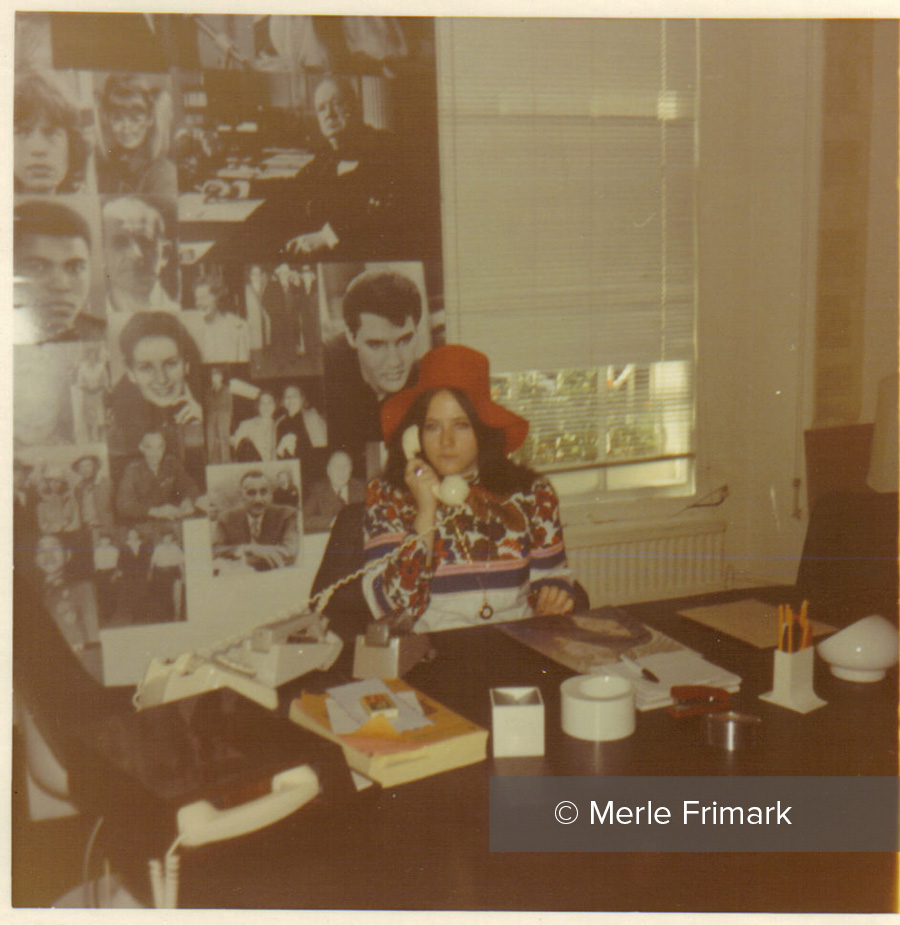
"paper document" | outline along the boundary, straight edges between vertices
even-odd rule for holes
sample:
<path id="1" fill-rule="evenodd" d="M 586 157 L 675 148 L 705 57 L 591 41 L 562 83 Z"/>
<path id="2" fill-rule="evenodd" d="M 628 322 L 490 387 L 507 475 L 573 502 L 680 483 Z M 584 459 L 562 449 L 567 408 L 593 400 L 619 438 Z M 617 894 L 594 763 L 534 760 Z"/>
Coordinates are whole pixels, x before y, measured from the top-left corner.
<path id="1" fill-rule="evenodd" d="M 669 705 L 674 702 L 671 692 L 672 686 L 685 685 L 708 685 L 734 691 L 738 689 L 741 681 L 741 677 L 706 660 L 691 649 L 645 656 L 637 660 L 638 667 L 621 661 L 602 666 L 597 672 L 617 675 L 630 681 L 635 687 L 636 706 L 639 711 L 644 711 Z M 639 668 L 645 668 L 659 679 L 657 683 L 641 676 Z"/>

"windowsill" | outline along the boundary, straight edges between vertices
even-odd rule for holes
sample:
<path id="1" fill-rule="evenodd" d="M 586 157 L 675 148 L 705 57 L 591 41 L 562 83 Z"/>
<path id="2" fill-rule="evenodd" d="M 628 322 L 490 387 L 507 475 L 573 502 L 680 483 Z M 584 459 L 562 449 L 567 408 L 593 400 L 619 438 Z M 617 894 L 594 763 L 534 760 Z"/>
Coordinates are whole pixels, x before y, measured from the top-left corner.
<path id="1" fill-rule="evenodd" d="M 591 471 L 547 474 L 560 499 L 561 516 L 564 524 L 573 526 L 660 520 L 673 517 L 682 512 L 685 516 L 696 515 L 684 509 L 698 497 L 690 486 L 680 485 L 613 491 L 603 490 L 596 480 L 591 485 Z"/>
<path id="2" fill-rule="evenodd" d="M 685 510 L 686 504 L 690 504 L 690 498 L 669 499 L 655 498 L 633 499 L 626 501 L 606 501 L 595 499 L 583 499 L 561 496 L 560 501 L 561 516 L 564 527 L 575 527 L 606 524 L 635 524 L 673 520 L 680 514 L 679 520 L 694 519 L 702 516 L 699 510 Z"/>

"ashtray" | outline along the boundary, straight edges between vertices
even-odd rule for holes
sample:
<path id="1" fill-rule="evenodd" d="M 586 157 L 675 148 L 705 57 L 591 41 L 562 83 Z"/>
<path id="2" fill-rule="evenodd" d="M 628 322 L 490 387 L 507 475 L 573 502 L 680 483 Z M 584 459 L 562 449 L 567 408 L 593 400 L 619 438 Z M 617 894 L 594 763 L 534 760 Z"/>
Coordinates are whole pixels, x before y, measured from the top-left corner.
<path id="1" fill-rule="evenodd" d="M 755 744 L 758 729 L 761 724 L 761 718 L 755 715 L 730 711 L 716 713 L 707 715 L 707 740 L 709 744 L 730 751 L 735 751 Z"/>

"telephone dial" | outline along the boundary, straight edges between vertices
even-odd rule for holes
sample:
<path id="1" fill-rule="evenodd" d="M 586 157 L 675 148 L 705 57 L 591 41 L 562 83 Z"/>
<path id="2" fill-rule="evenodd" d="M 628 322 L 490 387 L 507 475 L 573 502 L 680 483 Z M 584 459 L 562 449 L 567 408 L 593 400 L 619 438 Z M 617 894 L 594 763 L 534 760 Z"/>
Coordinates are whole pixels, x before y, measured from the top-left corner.
<path id="1" fill-rule="evenodd" d="M 467 481 L 460 475 L 450 475 L 443 479 L 439 485 L 434 485 L 432 490 L 436 498 L 443 503 L 450 506 L 459 505 L 463 503 L 468 495 L 470 487 Z M 404 431 L 402 438 L 402 445 L 405 456 L 408 461 L 421 456 L 421 446 L 418 426 L 412 425 Z"/>

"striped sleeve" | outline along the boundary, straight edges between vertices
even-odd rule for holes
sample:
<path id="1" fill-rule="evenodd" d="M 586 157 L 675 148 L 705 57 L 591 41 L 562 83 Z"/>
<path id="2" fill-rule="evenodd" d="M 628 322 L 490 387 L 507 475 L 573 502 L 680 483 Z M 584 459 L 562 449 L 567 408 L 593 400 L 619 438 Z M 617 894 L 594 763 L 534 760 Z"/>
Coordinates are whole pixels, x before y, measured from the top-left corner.
<path id="1" fill-rule="evenodd" d="M 548 479 L 541 478 L 535 481 L 533 488 L 533 500 L 530 512 L 531 549 L 530 554 L 530 583 L 533 591 L 546 584 L 561 587 L 571 592 L 573 583 L 572 572 L 568 565 L 563 537 L 558 498 Z"/>
<path id="2" fill-rule="evenodd" d="M 406 616 L 416 620 L 427 607 L 430 597 L 430 588 L 433 570 L 427 563 L 427 548 L 425 538 L 416 536 L 413 527 L 415 512 L 397 490 L 376 479 L 367 486 L 366 511 L 364 522 L 364 545 L 367 561 L 373 562 L 391 553 L 390 558 L 371 569 L 362 579 L 363 594 L 375 619 Z"/>

